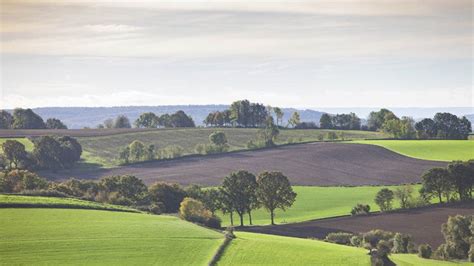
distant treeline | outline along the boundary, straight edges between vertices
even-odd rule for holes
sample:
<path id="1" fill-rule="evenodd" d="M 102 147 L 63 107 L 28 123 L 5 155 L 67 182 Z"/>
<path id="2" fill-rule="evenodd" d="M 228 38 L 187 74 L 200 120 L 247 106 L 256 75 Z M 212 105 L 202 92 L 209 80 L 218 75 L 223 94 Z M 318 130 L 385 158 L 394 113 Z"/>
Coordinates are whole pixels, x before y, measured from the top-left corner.
<path id="1" fill-rule="evenodd" d="M 0 110 L 0 129 L 67 129 L 66 125 L 65 125 L 58 119 L 54 118 L 50 118 L 45 121 L 38 115 L 30 109 L 15 108 L 12 114 L 4 110 Z"/>

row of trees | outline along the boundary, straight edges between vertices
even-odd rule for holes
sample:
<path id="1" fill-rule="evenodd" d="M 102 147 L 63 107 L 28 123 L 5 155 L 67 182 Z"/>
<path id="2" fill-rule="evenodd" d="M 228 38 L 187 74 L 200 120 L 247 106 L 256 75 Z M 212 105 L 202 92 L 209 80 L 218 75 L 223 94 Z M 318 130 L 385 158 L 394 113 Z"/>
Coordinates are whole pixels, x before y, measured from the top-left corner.
<path id="1" fill-rule="evenodd" d="M 472 129 L 470 121 L 465 117 L 460 118 L 455 115 L 448 113 L 437 113 L 433 119 L 426 118 L 416 123 L 412 118 L 406 116 L 399 118 L 391 111 L 387 109 L 382 109 L 379 111 L 370 113 L 367 123 L 368 130 L 383 131 L 392 134 L 394 138 L 403 139 L 413 139 L 417 138 L 422 139 L 467 139 Z"/>
<path id="2" fill-rule="evenodd" d="M 0 157 L 0 169 L 48 169 L 55 170 L 67 168 L 70 168 L 79 160 L 82 153 L 82 147 L 76 139 L 66 136 L 58 137 L 48 136 L 44 136 L 33 140 L 34 147 L 33 152 L 27 152 L 25 147 L 21 142 L 14 140 L 7 140 L 1 146 L 3 153 Z"/>
<path id="3" fill-rule="evenodd" d="M 352 130 L 360 130 L 361 128 L 361 120 L 355 113 L 343 114 L 331 115 L 326 113 L 321 116 L 320 121 L 320 128 L 325 129 L 331 129 Z"/>
<path id="4" fill-rule="evenodd" d="M 183 111 L 180 110 L 172 114 L 164 114 L 159 116 L 152 112 L 143 113 L 134 121 L 133 125 L 137 128 L 166 128 L 189 127 L 195 127 L 195 124 L 192 118 Z M 124 115 L 120 115 L 113 119 L 109 118 L 102 123 L 104 124 L 100 124 L 96 127 L 101 128 L 131 128 L 132 126 L 129 119 Z"/>
<path id="5" fill-rule="evenodd" d="M 15 108 L 12 114 L 4 110 L 0 110 L 0 129 L 67 129 L 66 125 L 58 119 L 54 118 L 50 118 L 45 121 L 37 114 L 30 109 Z"/>

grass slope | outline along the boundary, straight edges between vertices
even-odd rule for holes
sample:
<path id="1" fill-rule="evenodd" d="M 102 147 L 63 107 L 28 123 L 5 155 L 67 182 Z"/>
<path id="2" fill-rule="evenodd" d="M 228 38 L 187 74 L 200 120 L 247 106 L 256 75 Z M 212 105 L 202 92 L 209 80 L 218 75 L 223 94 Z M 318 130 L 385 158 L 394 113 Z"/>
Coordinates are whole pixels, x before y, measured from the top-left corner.
<path id="1" fill-rule="evenodd" d="M 84 151 L 83 156 L 86 162 L 93 163 L 97 163 L 109 167 L 113 166 L 117 164 L 116 159 L 121 148 L 129 144 L 134 140 L 139 140 L 147 144 L 153 144 L 158 149 L 171 145 L 179 145 L 183 147 L 185 154 L 193 154 L 195 146 L 200 143 L 208 143 L 210 134 L 215 131 L 223 131 L 226 135 L 230 146 L 230 150 L 239 150 L 246 149 L 246 145 L 250 140 L 255 139 L 258 129 L 234 128 L 185 128 L 183 129 L 163 129 L 145 132 L 121 134 L 108 136 L 94 137 L 83 137 L 79 139 Z M 324 136 L 331 130 L 280 130 L 280 134 L 277 141 L 278 144 L 283 144 L 289 142 L 298 142 L 317 141 L 320 134 Z M 356 131 L 344 131 L 344 139 L 362 139 L 383 138 L 388 136 L 378 132 Z"/>
<path id="2" fill-rule="evenodd" d="M 379 207 L 375 204 L 374 199 L 377 192 L 384 187 L 380 186 L 343 187 L 326 187 L 304 186 L 294 186 L 293 188 L 297 195 L 296 200 L 292 207 L 284 211 L 276 210 L 275 223 L 287 223 L 300 222 L 315 219 L 325 218 L 350 214 L 351 209 L 358 203 L 367 204 L 371 205 L 371 211 L 378 211 Z M 253 224 L 258 225 L 265 225 L 270 223 L 270 213 L 263 209 L 252 212 Z M 230 219 L 228 215 L 220 215 L 223 221 L 223 225 L 230 225 Z M 238 216 L 234 213 L 234 224 L 238 224 Z M 248 225 L 248 216 L 245 216 L 244 223 Z M 417 191 L 420 185 L 416 185 L 413 190 Z M 393 190 L 397 186 L 387 186 Z M 397 203 L 394 200 L 394 207 L 398 207 Z"/>
<path id="3" fill-rule="evenodd" d="M 29 264 L 70 265 L 145 265 L 149 264 L 164 265 L 204 265 L 208 263 L 223 240 L 222 234 L 181 220 L 175 217 L 119 212 L 63 209 L 0 209 L 0 256 L 2 264 L 11 265 Z"/>
<path id="4" fill-rule="evenodd" d="M 474 159 L 474 140 L 369 140 L 357 140 L 350 143 L 356 143 L 376 145 L 381 146 L 390 150 L 401 154 L 410 157 L 421 159 L 439 161 L 467 160 Z"/>
<path id="5" fill-rule="evenodd" d="M 114 205 L 82 200 L 78 199 L 70 198 L 46 197 L 38 196 L 10 195 L 0 195 L 0 208 L 24 207 L 53 208 L 60 208 L 83 209 L 113 210 L 118 211 L 138 212 L 137 210 L 123 206 Z"/>
<path id="6" fill-rule="evenodd" d="M 363 249 L 333 244 L 315 240 L 303 239 L 260 234 L 241 232 L 236 233 L 237 238 L 232 241 L 225 251 L 218 265 L 246 265 L 250 264 L 267 265 L 370 265 L 370 258 L 367 254 L 367 250 Z M 390 256 L 399 265 L 454 265 L 457 263 L 422 259 L 412 254 L 397 255 Z"/>
<path id="7" fill-rule="evenodd" d="M 428 259 L 424 259 L 412 254 L 391 254 L 390 258 L 396 265 L 401 266 L 416 266 L 418 265 L 431 266 L 458 265 L 472 265 L 472 263 L 464 262 L 456 262 L 444 261 Z"/>

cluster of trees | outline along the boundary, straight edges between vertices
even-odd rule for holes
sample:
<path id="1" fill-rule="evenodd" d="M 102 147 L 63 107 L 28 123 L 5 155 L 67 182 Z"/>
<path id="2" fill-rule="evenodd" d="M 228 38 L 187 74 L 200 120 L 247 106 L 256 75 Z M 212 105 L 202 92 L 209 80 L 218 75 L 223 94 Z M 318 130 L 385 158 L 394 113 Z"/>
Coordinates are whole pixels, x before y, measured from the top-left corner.
<path id="1" fill-rule="evenodd" d="M 33 140 L 34 147 L 33 152 L 27 152 L 24 145 L 20 142 L 15 140 L 7 140 L 2 145 L 3 154 L 0 157 L 0 169 L 8 170 L 15 169 L 47 169 L 54 170 L 70 168 L 79 160 L 82 153 L 82 148 L 78 141 L 74 138 L 66 136 L 58 137 L 48 136 L 44 136 Z"/>
<path id="2" fill-rule="evenodd" d="M 256 138 L 255 140 L 250 140 L 247 144 L 247 148 L 251 149 L 255 149 L 267 147 L 271 147 L 275 146 L 275 142 L 280 132 L 278 126 L 274 124 L 273 119 L 273 117 L 269 116 L 267 118 L 265 126 L 259 129 L 257 133 Z"/>
<path id="3" fill-rule="evenodd" d="M 168 128 L 191 127 L 195 127 L 195 124 L 192 118 L 183 111 L 180 110 L 172 114 L 164 114 L 159 116 L 152 112 L 143 113 L 134 121 L 133 125 L 137 128 Z M 101 124 L 96 127 L 100 128 L 132 128 L 132 125 L 129 119 L 124 115 L 120 115 L 113 119 L 110 118 L 106 120 Z"/>
<path id="4" fill-rule="evenodd" d="M 35 113 L 30 109 L 15 108 L 12 114 L 4 110 L 0 110 L 0 129 L 67 129 L 66 125 L 65 125 L 58 119 L 54 118 L 50 118 L 45 122 L 39 115 Z"/>
<path id="5" fill-rule="evenodd" d="M 131 163 L 149 161 L 157 159 L 170 159 L 177 158 L 183 156 L 184 152 L 184 148 L 178 145 L 170 145 L 158 150 L 156 148 L 153 144 L 146 145 L 142 142 L 138 140 L 135 140 L 120 150 L 118 159 L 121 164 L 127 164 Z"/>
<path id="6" fill-rule="evenodd" d="M 424 119 L 415 124 L 415 128 L 417 132 L 417 137 L 421 139 L 467 139 L 472 129 L 470 121 L 465 117 L 460 118 L 455 115 L 448 113 L 437 113 L 433 119 L 427 118 Z"/>
<path id="7" fill-rule="evenodd" d="M 420 193 L 427 198 L 438 198 L 440 203 L 442 203 L 444 197 L 448 202 L 458 200 L 464 201 L 473 199 L 474 177 L 474 159 L 466 162 L 458 161 L 451 162 L 446 168 L 433 168 L 425 172 L 422 176 L 422 187 Z"/>
<path id="8" fill-rule="evenodd" d="M 408 117 L 399 118 L 391 111 L 387 109 L 382 109 L 379 111 L 370 113 L 367 123 L 368 130 L 383 131 L 392 134 L 394 138 L 403 139 L 413 139 L 417 138 L 422 139 L 467 139 L 469 134 L 472 130 L 470 121 L 465 117 L 460 118 L 455 115 L 448 113 L 437 113 L 433 119 L 426 118 L 416 123 L 412 118 Z"/>
<path id="9" fill-rule="evenodd" d="M 345 114 L 341 114 L 331 115 L 326 113 L 321 116 L 320 121 L 320 128 L 325 129 L 330 129 L 353 130 L 360 130 L 361 128 L 361 119 L 354 113 Z"/>
<path id="10" fill-rule="evenodd" d="M 228 151 L 229 147 L 227 138 L 224 132 L 220 131 L 212 132 L 209 136 L 209 143 L 207 144 L 197 144 L 195 148 L 195 152 L 198 154 L 208 154 L 219 153 Z"/>

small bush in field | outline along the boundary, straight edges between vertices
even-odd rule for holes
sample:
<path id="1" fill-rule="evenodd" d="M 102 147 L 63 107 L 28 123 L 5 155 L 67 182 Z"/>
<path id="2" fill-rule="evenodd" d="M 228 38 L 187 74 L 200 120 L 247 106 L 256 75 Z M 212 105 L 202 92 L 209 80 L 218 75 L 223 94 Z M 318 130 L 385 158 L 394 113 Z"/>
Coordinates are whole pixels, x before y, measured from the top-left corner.
<path id="1" fill-rule="evenodd" d="M 351 244 L 351 239 L 354 235 L 350 233 L 340 232 L 336 232 L 338 233 L 330 233 L 326 236 L 325 241 L 338 244 L 349 245 Z"/>
<path id="2" fill-rule="evenodd" d="M 351 214 L 352 216 L 361 215 L 366 215 L 370 213 L 370 207 L 371 206 L 362 204 L 358 204 L 351 210 Z"/>

